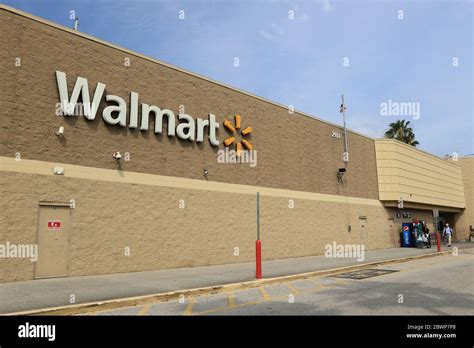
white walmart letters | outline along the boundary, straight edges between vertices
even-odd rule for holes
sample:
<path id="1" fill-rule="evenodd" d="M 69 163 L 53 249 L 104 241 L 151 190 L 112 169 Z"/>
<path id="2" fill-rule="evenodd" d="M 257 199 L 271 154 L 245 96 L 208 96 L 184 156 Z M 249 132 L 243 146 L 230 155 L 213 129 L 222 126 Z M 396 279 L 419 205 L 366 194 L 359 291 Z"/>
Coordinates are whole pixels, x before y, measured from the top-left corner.
<path id="1" fill-rule="evenodd" d="M 168 109 L 160 109 L 159 107 L 142 103 L 141 108 L 140 131 L 149 131 L 149 120 L 151 116 L 155 116 L 155 126 L 154 133 L 163 134 L 163 118 L 166 117 L 168 126 L 168 136 L 173 136 L 177 135 L 180 139 L 199 142 L 203 142 L 205 129 L 207 126 L 209 142 L 214 146 L 219 146 L 216 131 L 219 127 L 214 114 L 209 113 L 208 120 L 197 118 L 195 121 L 192 116 L 182 113 L 177 115 L 179 122 L 176 126 L 176 118 L 174 112 Z M 106 85 L 102 83 L 97 83 L 94 93 L 92 103 L 90 101 L 90 96 L 87 79 L 78 76 L 75 84 L 70 99 L 67 87 L 67 81 L 66 74 L 60 71 L 56 71 L 56 78 L 59 92 L 60 104 L 63 115 L 73 116 L 80 96 L 82 96 L 82 102 L 84 115 L 87 120 L 94 120 L 96 116 L 98 108 L 103 97 Z M 118 125 L 125 128 L 127 124 L 127 102 L 122 98 L 115 95 L 106 95 L 105 99 L 108 105 L 104 109 L 102 113 L 102 117 L 105 122 L 110 125 Z M 129 110 L 130 114 L 128 127 L 132 129 L 137 129 L 139 124 L 139 94 L 135 92 L 130 92 L 130 106 Z"/>

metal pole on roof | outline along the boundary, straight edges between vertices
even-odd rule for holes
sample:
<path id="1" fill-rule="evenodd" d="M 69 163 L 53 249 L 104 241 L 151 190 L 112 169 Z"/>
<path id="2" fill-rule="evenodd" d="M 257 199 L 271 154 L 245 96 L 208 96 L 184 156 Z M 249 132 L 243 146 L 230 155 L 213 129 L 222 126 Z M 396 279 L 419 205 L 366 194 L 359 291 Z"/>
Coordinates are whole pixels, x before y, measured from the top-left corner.
<path id="1" fill-rule="evenodd" d="M 348 162 L 348 147 L 347 136 L 346 123 L 345 112 L 346 108 L 344 102 L 344 97 L 342 93 L 341 97 L 341 101 L 340 112 L 342 113 L 343 117 L 344 137 L 345 144 L 344 142 L 345 149 L 344 147 L 345 156 L 343 156 L 344 160 L 344 162 Z"/>

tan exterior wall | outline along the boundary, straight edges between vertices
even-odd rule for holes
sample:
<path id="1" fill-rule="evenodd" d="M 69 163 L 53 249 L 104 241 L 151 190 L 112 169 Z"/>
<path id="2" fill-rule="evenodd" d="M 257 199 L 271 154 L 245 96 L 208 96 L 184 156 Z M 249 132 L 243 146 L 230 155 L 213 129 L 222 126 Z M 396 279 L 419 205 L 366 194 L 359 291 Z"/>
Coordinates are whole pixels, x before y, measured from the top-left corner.
<path id="1" fill-rule="evenodd" d="M 399 241 L 400 222 L 395 217 L 395 210 L 384 206 L 378 199 L 387 200 L 397 200 L 401 193 L 406 202 L 464 208 L 461 169 L 448 163 L 440 164 L 435 157 L 393 142 L 379 141 L 349 131 L 350 162 L 342 184 L 336 180 L 337 169 L 345 166 L 342 160 L 344 140 L 331 137 L 333 130 L 342 133 L 340 126 L 321 121 L 299 112 L 291 114 L 286 107 L 212 81 L 91 37 L 7 8 L 0 5 L 0 113 L 0 243 L 36 243 L 39 203 L 76 201 L 76 208 L 72 210 L 68 276 L 75 276 L 254 261 L 256 230 L 255 194 L 261 192 L 261 234 L 264 260 L 324 254 L 324 245 L 334 243 L 361 243 L 359 217 L 367 217 L 368 249 L 396 247 Z M 258 153 L 256 167 L 217 163 L 216 150 L 206 141 L 200 145 L 148 132 L 104 124 L 101 115 L 106 103 L 102 101 L 95 121 L 88 121 L 81 117 L 60 117 L 55 115 L 59 99 L 55 77 L 56 69 L 67 73 L 69 94 L 78 75 L 87 78 L 91 93 L 98 81 L 106 84 L 106 93 L 121 96 L 129 103 L 129 92 L 139 92 L 139 101 L 178 111 L 181 104 L 192 117 L 206 118 L 209 112 L 215 114 L 220 124 L 219 137 L 221 143 L 228 134 L 221 125 L 223 121 L 238 113 L 243 116 L 243 125 L 254 129 L 251 141 Z M 33 279 L 34 265 L 30 260 L 2 259 L 0 266 L 0 282 Z M 117 151 L 130 153 L 131 161 L 119 164 L 110 156 Z M 417 166 L 426 178 L 403 170 L 405 165 Z M 431 212 L 420 210 L 415 217 L 429 221 Z M 55 165 L 65 168 L 65 176 L 53 175 Z M 62 125 L 65 129 L 64 137 L 57 137 L 55 132 Z M 15 68 L 15 58 L 21 58 L 21 66 Z M 124 67 L 124 58 L 130 58 L 130 67 Z M 210 171 L 207 180 L 203 175 L 204 167 Z M 125 248 L 130 248 L 131 256 L 125 256 Z M 17 153 L 21 156 L 20 162 L 13 159 Z M 239 256 L 234 256 L 235 248 L 239 248 Z M 182 199 L 186 208 L 179 208 Z M 379 160 L 376 166 L 376 147 Z M 465 204 L 472 207 L 472 199 Z"/>
<path id="2" fill-rule="evenodd" d="M 464 158 L 460 158 L 456 161 L 452 161 L 450 162 L 460 167 L 462 172 L 463 181 L 465 193 L 466 203 L 466 208 L 462 212 L 455 215 L 455 224 L 456 232 L 458 240 L 465 240 L 469 238 L 470 230 L 470 226 L 474 226 L 474 158 L 470 157 L 466 157 Z"/>
<path id="3" fill-rule="evenodd" d="M 214 181 L 376 199 L 378 198 L 374 142 L 369 138 L 349 131 L 348 139 L 351 158 L 343 186 L 336 181 L 337 169 L 344 166 L 342 158 L 344 140 L 330 137 L 334 130 L 342 134 L 341 127 L 309 117 L 299 112 L 289 113 L 288 108 L 230 88 L 132 52 L 60 26 L 0 7 L 0 62 L 1 82 L 0 156 L 13 157 L 19 152 L 24 159 L 50 161 L 117 170 L 117 164 L 110 155 L 117 151 L 131 153 L 131 161 L 122 163 L 121 170 L 203 180 L 203 168 L 209 169 L 209 180 Z M 206 139 L 201 145 L 165 136 L 105 124 L 101 117 L 106 101 L 101 102 L 95 121 L 88 121 L 83 117 L 61 117 L 54 115 L 59 98 L 55 77 L 56 69 L 65 72 L 68 77 L 69 94 L 78 75 L 87 79 L 92 94 L 98 81 L 106 84 L 106 93 L 121 96 L 129 103 L 129 92 L 139 92 L 139 101 L 170 109 L 177 114 L 182 104 L 186 113 L 195 117 L 206 118 L 209 113 L 215 114 L 220 124 L 219 137 L 221 143 L 228 133 L 222 126 L 224 119 L 236 114 L 243 115 L 243 126 L 253 126 L 251 141 L 258 153 L 258 166 L 251 169 L 248 165 L 232 166 L 217 164 L 215 150 Z M 61 125 L 65 128 L 64 138 L 58 138 L 55 133 Z M 21 58 L 21 67 L 15 67 L 15 57 Z M 130 58 L 130 67 L 124 66 L 124 58 Z"/>
<path id="4" fill-rule="evenodd" d="M 0 230 L 0 243 L 36 243 L 38 205 L 39 201 L 64 202 L 74 199 L 77 206 L 72 210 L 69 258 L 69 275 L 74 276 L 241 262 L 254 261 L 256 230 L 256 192 L 261 191 L 261 236 L 264 260 L 323 254 L 325 245 L 334 243 L 360 243 L 359 216 L 367 216 L 368 249 L 394 247 L 399 244 L 395 226 L 390 227 L 386 208 L 376 200 L 229 184 L 187 179 L 85 167 L 61 164 L 65 169 L 65 176 L 52 175 L 52 169 L 57 163 L 23 160 L 19 161 L 0 157 L 1 168 L 0 175 L 1 201 Z M 12 259 L 1 260 L 0 282 L 33 279 L 34 264 L 28 259 Z M 185 209 L 179 209 L 180 200 L 185 200 Z M 131 256 L 125 256 L 125 247 L 130 247 Z M 234 247 L 239 247 L 240 256 L 234 256 Z M 289 199 L 294 201 L 294 208 L 290 208 Z M 350 223 L 353 227 L 350 233 L 347 228 Z"/>
<path id="5" fill-rule="evenodd" d="M 437 157 L 395 140 L 377 139 L 375 143 L 377 162 L 379 196 L 381 201 L 397 201 L 401 198 L 408 203 L 418 203 L 440 207 L 465 208 L 463 181 L 460 168 Z"/>

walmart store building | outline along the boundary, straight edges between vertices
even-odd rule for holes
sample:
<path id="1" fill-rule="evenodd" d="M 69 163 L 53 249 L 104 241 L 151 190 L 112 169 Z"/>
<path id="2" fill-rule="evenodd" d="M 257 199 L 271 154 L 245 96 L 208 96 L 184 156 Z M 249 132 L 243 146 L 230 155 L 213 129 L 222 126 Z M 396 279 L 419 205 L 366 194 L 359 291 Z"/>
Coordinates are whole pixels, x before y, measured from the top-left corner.
<path id="1" fill-rule="evenodd" d="M 256 192 L 261 194 L 261 237 L 264 260 L 323 254 L 326 243 L 363 243 L 370 249 L 399 247 L 400 224 L 416 218 L 433 223 L 432 210 L 439 209 L 440 217 L 454 226 L 457 240 L 465 240 L 474 221 L 473 204 L 474 160 L 467 158 L 449 162 L 396 141 L 375 139 L 351 131 L 347 133 L 349 163 L 343 161 L 344 133 L 340 126 L 317 119 L 275 103 L 182 70 L 136 53 L 2 5 L 0 9 L 1 110 L 0 121 L 0 244 L 37 244 L 40 251 L 37 263 L 25 258 L 0 258 L 0 281 L 4 282 L 49 277 L 90 275 L 254 261 L 255 255 L 256 225 Z M 257 151 L 257 165 L 218 162 L 217 157 L 224 148 Z M 77 112 L 73 101 L 83 102 L 83 116 L 66 116 Z M 399 198 L 404 200 L 404 210 L 396 209 Z M 347 170 L 340 181 L 337 176 L 340 167 Z M 119 151 L 123 159 L 111 157 Z"/>

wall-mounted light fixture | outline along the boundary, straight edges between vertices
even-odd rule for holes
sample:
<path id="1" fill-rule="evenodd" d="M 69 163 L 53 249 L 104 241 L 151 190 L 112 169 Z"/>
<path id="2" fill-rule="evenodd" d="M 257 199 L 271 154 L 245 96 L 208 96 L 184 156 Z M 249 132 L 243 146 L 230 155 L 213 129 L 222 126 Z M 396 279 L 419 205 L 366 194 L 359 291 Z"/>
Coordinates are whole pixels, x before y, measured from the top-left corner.
<path id="1" fill-rule="evenodd" d="M 61 125 L 56 133 L 57 136 L 63 136 L 64 134 L 64 127 L 62 126 Z"/>
<path id="2" fill-rule="evenodd" d="M 208 173 L 208 169 L 204 168 L 203 173 L 205 177 L 207 177 L 209 172 Z"/>
<path id="3" fill-rule="evenodd" d="M 338 182 L 340 182 L 341 181 L 343 177 L 346 172 L 346 168 L 340 168 L 338 169 L 337 178 Z"/>
<path id="4" fill-rule="evenodd" d="M 118 161 L 122 159 L 122 154 L 121 156 L 120 152 L 116 152 L 114 153 L 113 153 L 112 157 L 116 160 Z"/>

